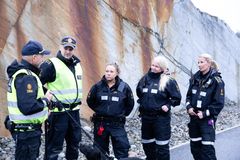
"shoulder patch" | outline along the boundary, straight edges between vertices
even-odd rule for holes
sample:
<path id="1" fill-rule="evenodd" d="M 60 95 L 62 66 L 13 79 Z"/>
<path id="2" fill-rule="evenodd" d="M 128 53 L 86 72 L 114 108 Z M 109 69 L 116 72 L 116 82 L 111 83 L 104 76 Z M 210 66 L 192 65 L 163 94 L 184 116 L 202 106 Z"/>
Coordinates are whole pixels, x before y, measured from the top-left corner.
<path id="1" fill-rule="evenodd" d="M 220 94 L 222 96 L 224 96 L 224 91 L 225 90 L 221 89 Z"/>
<path id="2" fill-rule="evenodd" d="M 27 85 L 27 90 L 26 88 L 27 93 L 32 93 L 33 92 L 32 87 L 32 86 L 29 82 Z"/>

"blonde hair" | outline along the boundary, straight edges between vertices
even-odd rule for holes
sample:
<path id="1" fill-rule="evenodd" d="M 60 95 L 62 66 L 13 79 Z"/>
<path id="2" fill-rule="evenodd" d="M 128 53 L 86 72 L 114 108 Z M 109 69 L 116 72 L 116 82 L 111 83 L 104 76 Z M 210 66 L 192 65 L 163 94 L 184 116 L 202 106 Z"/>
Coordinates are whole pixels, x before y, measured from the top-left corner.
<path id="1" fill-rule="evenodd" d="M 164 72 L 161 75 L 159 83 L 159 89 L 160 91 L 164 91 L 164 90 L 166 86 L 169 81 L 170 77 L 166 74 L 168 71 L 168 61 L 165 57 L 161 56 L 158 56 L 154 58 L 153 61 L 155 61 L 161 69 Z"/>
<path id="2" fill-rule="evenodd" d="M 216 70 L 219 71 L 219 67 L 216 61 L 214 60 L 213 59 L 211 55 L 207 53 L 202 53 L 204 54 L 199 55 L 199 57 L 205 58 L 207 62 L 209 62 L 211 64 L 211 68 Z"/>
<path id="3" fill-rule="evenodd" d="M 168 60 L 164 57 L 159 55 L 159 56 L 156 57 L 152 60 L 155 61 L 162 70 L 165 71 L 168 69 Z"/>

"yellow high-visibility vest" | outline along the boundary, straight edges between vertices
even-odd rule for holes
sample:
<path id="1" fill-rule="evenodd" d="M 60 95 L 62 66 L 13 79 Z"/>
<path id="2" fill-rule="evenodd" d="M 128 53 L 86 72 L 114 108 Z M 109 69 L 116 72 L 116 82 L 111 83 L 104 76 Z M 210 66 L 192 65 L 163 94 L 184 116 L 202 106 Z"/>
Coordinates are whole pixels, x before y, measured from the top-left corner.
<path id="1" fill-rule="evenodd" d="M 30 75 L 34 76 L 37 80 L 38 89 L 37 98 L 43 98 L 44 96 L 44 94 L 41 81 L 40 80 L 36 74 L 29 70 L 25 69 L 21 69 L 14 73 L 12 77 L 9 81 L 8 87 L 11 87 L 8 89 L 7 96 L 8 106 L 9 116 L 10 120 L 14 122 L 16 124 L 24 124 L 28 123 L 35 124 L 40 124 L 44 122 L 47 118 L 48 114 L 48 110 L 47 106 L 44 106 L 44 109 L 40 112 L 29 115 L 24 115 L 19 109 L 17 103 L 17 94 L 16 89 L 14 83 L 16 78 L 18 74 L 23 74 Z"/>
<path id="2" fill-rule="evenodd" d="M 55 57 L 50 59 L 54 66 L 56 71 L 56 78 L 54 82 L 47 83 L 47 86 L 49 90 L 53 93 L 54 93 L 58 100 L 65 104 L 74 104 L 79 103 L 82 99 L 82 69 L 80 63 L 77 63 L 75 67 L 75 76 L 72 72 L 61 60 Z M 59 111 L 56 107 L 54 110 L 50 110 L 53 112 L 59 112 Z M 79 109 L 79 105 L 72 109 L 75 110 Z M 53 101 L 57 101 L 54 97 L 53 100 Z M 64 111 L 66 110 L 61 110 Z"/>

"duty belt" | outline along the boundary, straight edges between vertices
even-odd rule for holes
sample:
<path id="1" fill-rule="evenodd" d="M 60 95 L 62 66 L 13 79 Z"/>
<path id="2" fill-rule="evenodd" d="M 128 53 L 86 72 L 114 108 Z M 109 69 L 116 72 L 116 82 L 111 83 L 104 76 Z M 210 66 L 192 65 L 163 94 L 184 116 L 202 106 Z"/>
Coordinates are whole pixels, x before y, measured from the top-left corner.
<path id="1" fill-rule="evenodd" d="M 41 129 L 41 126 L 43 125 L 39 124 L 14 124 L 14 131 L 18 131 L 22 132 L 27 131 L 32 131 Z"/>
<path id="2" fill-rule="evenodd" d="M 125 117 L 119 117 L 107 116 L 93 115 L 91 119 L 92 122 L 112 122 L 125 123 L 126 119 Z"/>

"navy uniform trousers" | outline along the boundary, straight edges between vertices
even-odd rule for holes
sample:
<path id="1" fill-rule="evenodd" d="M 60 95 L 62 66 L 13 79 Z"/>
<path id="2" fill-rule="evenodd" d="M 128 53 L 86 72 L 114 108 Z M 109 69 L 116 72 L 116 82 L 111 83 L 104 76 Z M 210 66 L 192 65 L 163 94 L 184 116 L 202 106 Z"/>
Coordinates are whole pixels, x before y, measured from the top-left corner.
<path id="1" fill-rule="evenodd" d="M 215 122 L 214 120 L 210 118 L 200 119 L 192 118 L 192 116 L 190 122 L 188 125 L 189 129 L 190 141 L 191 152 L 195 160 L 217 160 L 216 156 L 215 155 L 214 140 L 215 142 L 215 130 L 214 125 L 215 127 Z"/>
<path id="2" fill-rule="evenodd" d="M 51 113 L 48 119 L 49 127 L 47 134 L 47 138 L 46 143 L 47 149 L 45 155 L 45 159 L 50 160 L 56 160 L 58 159 L 58 155 L 63 149 L 64 138 L 66 141 L 66 159 L 69 160 L 75 160 L 78 158 L 79 152 L 79 143 L 81 140 L 81 129 L 71 118 L 67 113 L 63 112 L 54 112 L 56 113 Z M 75 111 L 68 111 L 75 120 L 80 125 L 79 109 Z"/>
<path id="3" fill-rule="evenodd" d="M 130 146 L 128 139 L 127 134 L 124 128 L 124 123 L 114 122 L 109 122 L 111 123 L 105 122 L 94 122 L 94 137 L 95 145 L 105 152 L 109 154 L 109 138 L 111 137 L 112 144 L 113 148 L 114 154 L 117 159 L 124 158 L 128 157 L 128 153 Z M 103 133 L 99 133 L 100 126 L 101 127 L 102 127 L 105 129 L 101 132 Z"/>
<path id="4" fill-rule="evenodd" d="M 170 159 L 169 146 L 169 142 L 171 134 L 171 128 L 170 123 L 171 119 L 170 114 L 168 115 L 164 115 L 166 116 L 161 115 L 149 117 L 150 116 L 143 116 L 142 119 L 142 125 L 141 129 L 142 133 L 142 142 L 144 151 L 147 157 L 147 160 L 168 160 Z"/>
<path id="5" fill-rule="evenodd" d="M 25 132 L 20 131 L 12 132 L 12 136 L 16 144 L 15 155 L 15 160 L 35 160 L 38 158 L 39 154 L 39 150 L 41 143 L 41 134 L 42 132 L 40 128 L 39 130 L 29 131 L 23 131 Z"/>

